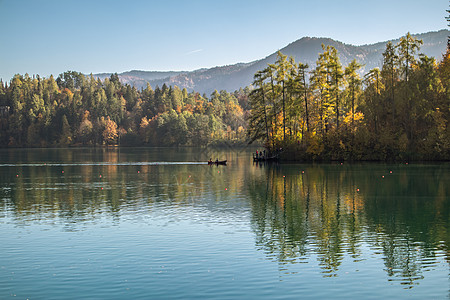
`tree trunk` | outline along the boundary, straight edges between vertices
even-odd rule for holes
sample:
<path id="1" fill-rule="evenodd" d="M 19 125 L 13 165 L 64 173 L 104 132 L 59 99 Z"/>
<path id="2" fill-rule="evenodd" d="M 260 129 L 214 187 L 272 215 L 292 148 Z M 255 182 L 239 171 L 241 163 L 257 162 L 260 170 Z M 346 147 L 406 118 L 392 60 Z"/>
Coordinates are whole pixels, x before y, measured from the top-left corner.
<path id="1" fill-rule="evenodd" d="M 306 79 L 305 74 L 303 74 L 304 86 L 304 95 L 305 105 L 306 123 L 306 129 L 309 134 L 309 132 L 310 128 L 309 123 L 308 104 L 307 99 Z"/>
<path id="2" fill-rule="evenodd" d="M 285 92 L 284 79 L 282 82 L 282 97 L 283 99 L 282 103 L 283 107 L 283 141 L 287 140 L 286 139 L 286 126 L 285 109 Z"/>

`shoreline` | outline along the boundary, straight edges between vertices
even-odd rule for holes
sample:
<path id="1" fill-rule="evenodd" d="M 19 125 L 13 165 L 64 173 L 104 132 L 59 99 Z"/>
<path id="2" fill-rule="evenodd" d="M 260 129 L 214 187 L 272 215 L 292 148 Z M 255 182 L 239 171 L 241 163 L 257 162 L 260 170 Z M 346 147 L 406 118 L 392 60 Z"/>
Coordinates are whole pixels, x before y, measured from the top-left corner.
<path id="1" fill-rule="evenodd" d="M 253 151 L 251 153 L 264 147 L 260 145 L 228 145 L 223 144 L 219 145 L 197 146 L 130 146 L 108 145 L 74 145 L 62 147 L 61 146 L 55 147 L 0 147 L 0 151 L 29 150 L 49 150 L 78 149 L 88 149 L 109 150 L 132 149 L 132 148 L 139 149 L 196 149 L 194 148 L 203 149 L 227 149 L 246 150 Z M 362 159 L 317 158 L 307 159 L 288 159 L 285 155 L 281 154 L 279 160 L 275 161 L 255 161 L 252 163 L 267 164 L 278 164 L 283 165 L 307 163 L 335 163 L 340 164 L 347 163 L 398 163 L 407 164 L 412 162 L 416 163 L 439 162 L 445 163 L 450 162 L 450 159 L 435 159 L 413 158 L 407 158 L 409 157 L 394 159 L 370 159 L 366 158 Z M 249 159 L 253 158 L 249 154 Z"/>

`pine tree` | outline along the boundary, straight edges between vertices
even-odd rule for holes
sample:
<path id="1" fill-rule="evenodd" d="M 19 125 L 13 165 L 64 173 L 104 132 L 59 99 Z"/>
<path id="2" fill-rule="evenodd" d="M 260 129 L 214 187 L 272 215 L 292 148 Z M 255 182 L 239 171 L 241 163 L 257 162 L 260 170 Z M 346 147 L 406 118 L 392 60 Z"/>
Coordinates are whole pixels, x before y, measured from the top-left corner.
<path id="1" fill-rule="evenodd" d="M 362 65 L 358 63 L 354 58 L 349 65 L 345 68 L 345 78 L 348 85 L 351 103 L 352 123 L 352 129 L 354 129 L 355 108 L 355 104 L 356 98 L 360 91 L 362 81 L 358 73 L 359 69 L 363 66 Z"/>
<path id="2" fill-rule="evenodd" d="M 268 75 L 268 67 L 262 71 L 258 71 L 254 76 L 253 86 L 256 87 L 250 92 L 249 98 L 251 109 L 251 113 L 249 121 L 248 133 L 252 141 L 262 137 L 262 132 L 265 132 L 266 141 L 269 141 L 269 131 L 267 111 L 266 100 L 265 81 Z"/>
<path id="3" fill-rule="evenodd" d="M 408 32 L 405 37 L 402 37 L 397 47 L 398 53 L 398 61 L 401 72 L 405 76 L 404 79 L 405 85 L 404 83 L 405 93 L 404 93 L 406 104 L 406 110 L 403 110 L 403 120 L 407 135 L 409 143 L 412 144 L 412 121 L 411 116 L 412 112 L 411 110 L 413 106 L 410 92 L 409 77 L 410 73 L 411 65 L 416 65 L 417 61 L 415 57 L 416 52 L 420 49 L 420 45 L 424 43 L 423 42 L 411 36 L 412 35 Z"/>
<path id="4" fill-rule="evenodd" d="M 395 46 L 389 41 L 386 45 L 386 49 L 383 53 L 383 64 L 382 68 L 381 73 L 382 78 L 388 92 L 388 96 L 387 101 L 391 103 L 391 127 L 394 128 L 396 121 L 396 110 L 395 95 L 396 83 L 398 80 L 398 72 L 397 65 L 398 57 L 395 50 Z"/>
<path id="5" fill-rule="evenodd" d="M 71 128 L 70 126 L 67 118 L 66 115 L 63 115 L 62 119 L 62 123 L 60 139 L 59 144 L 62 145 L 68 145 L 72 143 L 72 135 Z"/>
<path id="6" fill-rule="evenodd" d="M 339 59 L 337 50 L 332 46 L 328 46 L 326 50 L 330 53 L 328 57 L 329 59 L 327 67 L 330 73 L 331 82 L 330 83 L 330 94 L 334 99 L 334 103 L 336 114 L 336 127 L 339 131 L 340 113 L 340 109 L 341 105 L 340 98 L 340 89 L 343 83 L 344 72 L 343 72 L 341 63 Z"/>
<path id="7" fill-rule="evenodd" d="M 298 67 L 299 73 L 298 72 L 299 79 L 303 84 L 302 89 L 303 87 L 304 97 L 305 112 L 306 124 L 306 128 L 307 132 L 310 132 L 309 114 L 308 105 L 308 88 L 306 82 L 306 71 L 309 67 L 307 64 L 299 63 Z"/>
<path id="8" fill-rule="evenodd" d="M 287 56 L 282 54 L 279 50 L 277 54 L 277 59 L 275 63 L 276 71 L 276 79 L 278 83 L 281 83 L 282 99 L 282 114 L 283 114 L 282 118 L 283 122 L 283 141 L 287 140 L 286 139 L 286 82 L 288 79 L 288 75 L 289 63 L 287 60 Z"/>

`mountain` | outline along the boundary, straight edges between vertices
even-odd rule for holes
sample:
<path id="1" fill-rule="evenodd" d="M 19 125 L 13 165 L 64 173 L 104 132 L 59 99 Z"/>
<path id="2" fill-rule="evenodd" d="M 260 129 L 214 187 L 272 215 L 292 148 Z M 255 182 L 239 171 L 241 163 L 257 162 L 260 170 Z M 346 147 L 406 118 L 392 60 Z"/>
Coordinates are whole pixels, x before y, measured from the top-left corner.
<path id="1" fill-rule="evenodd" d="M 209 95 L 215 90 L 226 90 L 231 92 L 250 85 L 256 72 L 275 62 L 277 53 L 273 53 L 265 58 L 251 62 L 191 71 L 169 72 L 139 71 L 131 71 L 118 74 L 121 81 L 140 88 L 145 87 L 149 82 L 152 87 L 161 86 L 165 84 L 185 88 L 189 91 L 193 90 Z M 297 62 L 307 63 L 312 68 L 317 60 L 319 53 L 323 52 L 321 45 L 331 45 L 337 49 L 340 57 L 341 63 L 345 66 L 354 59 L 364 65 L 363 71 L 367 71 L 375 67 L 381 67 L 383 58 L 382 53 L 384 52 L 387 41 L 374 44 L 358 46 L 350 45 L 328 38 L 304 37 L 279 50 L 284 54 L 294 57 Z M 442 30 L 438 31 L 412 35 L 423 41 L 420 51 L 428 56 L 433 56 L 439 60 L 446 49 L 450 30 Z M 93 74 L 102 79 L 109 77 L 111 73 Z M 394 45 L 399 42 L 400 38 L 391 41 Z"/>
<path id="2" fill-rule="evenodd" d="M 155 80 L 173 77 L 187 72 L 180 71 L 176 72 L 177 71 L 160 72 L 162 71 L 145 71 L 133 70 L 118 74 L 121 81 L 137 87 L 145 87 L 148 82 Z M 97 74 L 93 74 L 94 77 L 103 80 L 110 77 L 112 73 L 101 73 Z"/>

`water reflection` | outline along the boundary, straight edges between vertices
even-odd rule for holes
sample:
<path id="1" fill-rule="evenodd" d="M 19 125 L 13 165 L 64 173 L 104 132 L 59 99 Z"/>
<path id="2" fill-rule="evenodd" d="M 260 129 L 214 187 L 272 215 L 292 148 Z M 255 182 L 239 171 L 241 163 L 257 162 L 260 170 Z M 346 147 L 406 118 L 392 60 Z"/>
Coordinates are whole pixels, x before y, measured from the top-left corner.
<path id="1" fill-rule="evenodd" d="M 105 215 L 111 215 L 117 218 L 144 215 L 158 204 L 168 207 L 199 206 L 218 212 L 222 206 L 218 202 L 232 202 L 236 210 L 240 210 L 240 203 L 233 201 L 233 196 L 242 190 L 244 178 L 251 177 L 252 168 L 238 168 L 240 160 L 247 165 L 248 153 L 201 149 L 154 149 L 150 151 L 145 149 L 104 149 L 76 149 L 72 150 L 48 149 L 9 151 L 2 153 L 0 163 L 0 197 L 3 207 L 0 211 L 0 218 L 7 215 L 20 223 L 31 221 L 52 222 L 56 217 L 63 223 L 71 224 L 92 221 Z M 216 156 L 233 162 L 235 168 L 207 165 L 208 158 Z"/>
<path id="2" fill-rule="evenodd" d="M 424 277 L 425 272 L 433 268 L 444 257 L 448 263 L 450 258 L 449 245 L 450 206 L 449 171 L 448 165 L 390 165 L 370 164 L 348 165 L 307 165 L 285 166 L 257 165 L 265 170 L 265 175 L 248 183 L 248 190 L 252 205 L 252 219 L 258 247 L 266 253 L 268 258 L 276 260 L 282 265 L 308 261 L 313 257 L 317 260 L 324 276 L 337 276 L 344 259 L 350 257 L 355 263 L 369 258 L 368 252 L 383 258 L 386 272 L 390 281 L 398 281 L 407 287 L 411 287 Z"/>
<path id="3" fill-rule="evenodd" d="M 246 221 L 255 235 L 257 249 L 279 265 L 279 270 L 285 273 L 296 272 L 298 264 L 317 264 L 323 277 L 335 277 L 352 267 L 355 272 L 360 265 L 377 260 L 384 261 L 383 271 L 393 283 L 399 283 L 408 288 L 417 284 L 442 261 L 450 262 L 450 207 L 449 164 L 432 165 L 412 164 L 393 165 L 373 164 L 274 165 L 252 164 L 250 152 L 184 149 L 128 150 L 109 149 L 55 150 L 4 151 L 0 158 L 0 223 L 8 222 L 20 226 L 31 226 L 35 224 L 61 225 L 66 231 L 89 230 L 90 224 L 100 222 L 106 218 L 118 225 L 124 219 L 139 222 L 160 217 L 165 220 L 189 219 L 195 222 L 223 223 L 235 225 Z M 227 166 L 209 166 L 204 163 L 211 157 L 218 157 L 232 162 Z"/>

